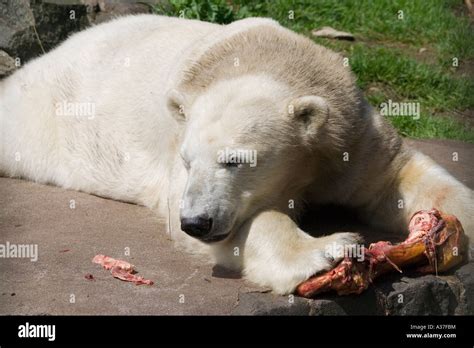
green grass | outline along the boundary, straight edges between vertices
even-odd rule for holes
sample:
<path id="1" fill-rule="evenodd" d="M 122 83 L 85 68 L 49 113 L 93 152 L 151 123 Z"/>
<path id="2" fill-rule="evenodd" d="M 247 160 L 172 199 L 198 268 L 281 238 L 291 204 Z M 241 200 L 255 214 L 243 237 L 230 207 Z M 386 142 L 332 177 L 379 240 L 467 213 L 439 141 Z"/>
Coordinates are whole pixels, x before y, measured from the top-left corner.
<path id="1" fill-rule="evenodd" d="M 427 138 L 454 139 L 474 143 L 474 132 L 463 127 L 456 121 L 450 118 L 440 117 L 434 117 L 429 114 L 422 114 L 419 120 L 414 120 L 411 118 L 402 116 L 390 117 L 390 120 L 403 136 L 407 136 L 415 138 Z"/>
<path id="2" fill-rule="evenodd" d="M 427 109 L 432 112 L 445 112 L 457 108 L 465 109 L 474 107 L 474 100 L 471 96 L 470 91 L 474 90 L 474 82 L 467 78 L 458 78 L 448 73 L 443 72 L 441 68 L 418 62 L 414 59 L 404 56 L 402 51 L 380 47 L 368 49 L 362 45 L 353 45 L 351 52 L 351 67 L 358 77 L 358 85 L 365 90 L 372 83 L 380 83 L 391 89 L 399 99 L 418 101 Z"/>
<path id="3" fill-rule="evenodd" d="M 313 40 L 349 57 L 351 66 L 358 79 L 358 84 L 364 91 L 372 105 L 377 107 L 386 100 L 420 103 L 421 116 L 418 120 L 408 117 L 387 117 L 402 135 L 414 137 L 455 139 L 474 142 L 473 123 L 457 117 L 458 111 L 474 110 L 474 84 L 472 75 L 460 74 L 458 69 L 474 63 L 474 30 L 467 17 L 458 12 L 464 6 L 462 0 L 360 0 L 265 0 L 261 1 L 241 0 L 169 0 L 168 4 L 155 7 L 155 12 L 172 16 L 179 16 L 219 23 L 227 23 L 250 16 L 271 17 L 287 27 L 310 37 L 312 29 L 327 26 L 353 33 L 357 40 L 352 43 L 317 38 Z M 452 64 L 454 56 L 459 60 L 460 66 L 456 67 Z M 421 47 L 426 48 L 426 52 L 418 53 Z M 403 19 L 399 18 L 399 11 L 403 11 Z"/>

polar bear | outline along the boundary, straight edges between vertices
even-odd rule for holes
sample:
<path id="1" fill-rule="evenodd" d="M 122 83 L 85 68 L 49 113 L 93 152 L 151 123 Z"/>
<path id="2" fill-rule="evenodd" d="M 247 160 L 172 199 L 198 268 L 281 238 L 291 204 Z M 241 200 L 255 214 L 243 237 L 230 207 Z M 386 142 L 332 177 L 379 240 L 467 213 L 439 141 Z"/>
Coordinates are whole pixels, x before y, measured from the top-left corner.
<path id="1" fill-rule="evenodd" d="M 342 232 L 318 238 L 311 237 L 297 226 L 298 217 L 307 205 L 333 203 L 353 207 L 373 225 L 396 231 L 405 230 L 408 218 L 417 210 L 435 207 L 459 217 L 469 235 L 473 238 L 473 193 L 427 157 L 405 145 L 394 129 L 366 102 L 356 86 L 354 77 L 339 55 L 281 26 L 273 20 L 249 18 L 224 26 L 197 21 L 148 15 L 122 17 L 74 35 L 53 51 L 31 62 L 0 83 L 0 172 L 7 176 L 18 177 L 146 206 L 169 219 L 172 238 L 191 251 L 208 255 L 217 263 L 242 272 L 247 279 L 283 294 L 291 293 L 298 284 L 314 274 L 331 268 L 342 257 L 327 250 L 328 244 L 345 245 L 361 242 L 357 234 Z"/>

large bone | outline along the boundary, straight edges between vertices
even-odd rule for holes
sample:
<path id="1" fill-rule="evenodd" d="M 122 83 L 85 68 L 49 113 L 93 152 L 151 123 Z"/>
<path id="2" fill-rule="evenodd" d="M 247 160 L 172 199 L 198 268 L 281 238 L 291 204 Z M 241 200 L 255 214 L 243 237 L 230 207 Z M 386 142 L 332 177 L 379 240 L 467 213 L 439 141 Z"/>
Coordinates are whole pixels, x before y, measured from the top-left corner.
<path id="1" fill-rule="evenodd" d="M 317 294 L 332 290 L 336 291 L 338 295 L 359 294 L 368 288 L 374 279 L 385 273 L 395 271 L 402 272 L 402 269 L 410 267 L 421 274 L 444 272 L 466 261 L 468 257 L 468 241 L 461 224 L 455 216 L 441 213 L 435 209 L 428 211 L 420 211 L 414 214 L 409 223 L 409 236 L 404 242 L 393 245 L 389 242 L 382 241 L 375 243 L 364 249 L 364 260 L 359 262 L 352 258 L 345 258 L 333 269 L 323 274 L 317 275 L 300 284 L 296 290 L 297 294 L 304 297 L 312 297 Z"/>

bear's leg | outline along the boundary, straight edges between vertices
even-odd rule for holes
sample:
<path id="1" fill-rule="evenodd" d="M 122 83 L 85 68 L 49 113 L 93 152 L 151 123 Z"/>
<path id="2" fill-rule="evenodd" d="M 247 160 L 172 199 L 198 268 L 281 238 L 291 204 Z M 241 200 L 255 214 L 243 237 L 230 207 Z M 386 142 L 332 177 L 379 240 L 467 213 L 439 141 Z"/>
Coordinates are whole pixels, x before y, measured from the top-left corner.
<path id="1" fill-rule="evenodd" d="M 404 214 L 404 220 L 406 223 L 417 210 L 435 208 L 445 213 L 455 215 L 461 222 L 466 233 L 472 242 L 474 237 L 474 198 L 473 191 L 454 178 L 444 169 L 428 157 L 418 152 L 414 152 L 411 158 L 400 171 L 399 176 L 399 184 L 398 189 L 405 205 Z"/>
<path id="2" fill-rule="evenodd" d="M 375 195 L 370 208 L 365 211 L 370 222 L 379 227 L 395 231 L 408 231 L 407 227 L 409 220 L 414 213 L 420 210 L 427 210 L 435 208 L 447 214 L 455 215 L 460 221 L 471 242 L 474 241 L 474 192 L 454 178 L 444 169 L 427 156 L 416 151 L 412 151 L 409 158 L 397 173 L 392 185 L 385 187 L 384 192 Z"/>
<path id="3" fill-rule="evenodd" d="M 216 262 L 221 265 L 234 269 L 241 270 L 247 279 L 262 286 L 269 287 L 275 292 L 281 294 L 291 293 L 297 285 L 319 272 L 331 269 L 342 257 L 341 248 L 345 245 L 360 245 L 361 240 L 358 234 L 352 233 L 338 233 L 318 238 L 314 238 L 302 231 L 291 218 L 284 214 L 276 211 L 266 211 L 256 215 L 248 222 L 229 240 L 212 247 L 212 251 Z"/>

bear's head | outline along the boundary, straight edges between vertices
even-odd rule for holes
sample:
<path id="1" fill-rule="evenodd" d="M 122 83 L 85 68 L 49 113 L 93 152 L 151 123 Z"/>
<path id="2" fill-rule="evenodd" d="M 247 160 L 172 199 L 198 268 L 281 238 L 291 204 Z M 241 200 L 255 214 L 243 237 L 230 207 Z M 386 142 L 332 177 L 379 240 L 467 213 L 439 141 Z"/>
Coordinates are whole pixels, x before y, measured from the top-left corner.
<path id="1" fill-rule="evenodd" d="M 180 156 L 188 174 L 180 214 L 182 231 L 205 242 L 214 242 L 223 240 L 260 209 L 285 209 L 304 187 L 312 180 L 312 144 L 319 140 L 331 109 L 325 99 L 314 95 L 294 96 L 287 85 L 264 75 L 258 76 L 244 76 L 216 83 L 189 102 L 182 93 L 174 91 L 170 93 L 168 103 L 171 112 L 183 128 Z"/>

